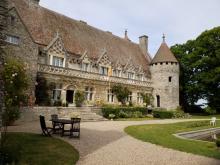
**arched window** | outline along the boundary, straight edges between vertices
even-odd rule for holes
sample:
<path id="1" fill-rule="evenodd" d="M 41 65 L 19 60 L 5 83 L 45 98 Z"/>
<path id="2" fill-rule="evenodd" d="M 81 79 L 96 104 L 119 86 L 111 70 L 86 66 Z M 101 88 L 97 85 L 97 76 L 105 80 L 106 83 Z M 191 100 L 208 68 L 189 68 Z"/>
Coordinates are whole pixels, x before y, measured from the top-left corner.
<path id="1" fill-rule="evenodd" d="M 94 92 L 92 87 L 86 87 L 85 90 L 85 98 L 88 102 L 89 101 L 93 100 L 93 92 Z"/>
<path id="2" fill-rule="evenodd" d="M 157 102 L 157 107 L 160 107 L 160 96 L 158 95 L 156 96 Z"/>

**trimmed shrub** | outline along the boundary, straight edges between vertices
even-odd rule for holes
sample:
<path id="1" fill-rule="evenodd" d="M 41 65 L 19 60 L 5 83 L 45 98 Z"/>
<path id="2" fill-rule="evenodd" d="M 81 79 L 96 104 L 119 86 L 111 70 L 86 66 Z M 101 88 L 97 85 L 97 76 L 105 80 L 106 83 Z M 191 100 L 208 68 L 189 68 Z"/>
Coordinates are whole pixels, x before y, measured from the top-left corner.
<path id="1" fill-rule="evenodd" d="M 147 111 L 146 107 L 103 107 L 102 109 L 102 113 L 105 118 L 109 118 L 109 114 L 113 114 L 116 116 L 113 118 L 128 118 L 135 117 L 133 118 L 145 117 L 143 116 L 147 115 Z"/>
<path id="2" fill-rule="evenodd" d="M 174 111 L 168 111 L 165 109 L 159 108 L 161 109 L 157 109 L 153 110 L 153 117 L 158 118 L 165 119 L 169 119 L 174 117 Z"/>

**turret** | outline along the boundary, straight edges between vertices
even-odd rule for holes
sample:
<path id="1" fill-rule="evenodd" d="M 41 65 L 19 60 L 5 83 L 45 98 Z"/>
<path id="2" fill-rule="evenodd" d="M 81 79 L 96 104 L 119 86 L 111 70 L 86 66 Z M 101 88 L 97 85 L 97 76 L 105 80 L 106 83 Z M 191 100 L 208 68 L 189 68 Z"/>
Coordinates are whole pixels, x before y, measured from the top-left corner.
<path id="1" fill-rule="evenodd" d="M 167 110 L 176 109 L 178 105 L 179 107 L 179 64 L 177 60 L 173 54 L 170 50 L 165 41 L 165 37 L 163 34 L 163 41 L 161 45 L 156 54 L 151 62 L 150 69 L 152 77 L 153 88 L 154 104 L 155 107 L 159 107 L 169 109 Z"/>

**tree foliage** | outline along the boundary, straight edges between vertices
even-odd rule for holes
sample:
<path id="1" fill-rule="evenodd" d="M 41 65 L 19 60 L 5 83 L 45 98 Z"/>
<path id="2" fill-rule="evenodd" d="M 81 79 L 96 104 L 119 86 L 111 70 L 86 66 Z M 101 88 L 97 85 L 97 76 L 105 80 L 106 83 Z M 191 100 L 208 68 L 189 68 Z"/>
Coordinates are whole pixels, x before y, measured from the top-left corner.
<path id="1" fill-rule="evenodd" d="M 154 99 L 152 95 L 153 94 L 147 93 L 141 93 L 142 99 L 143 97 L 143 102 L 146 103 L 146 106 L 154 104 L 153 103 L 153 99 Z"/>
<path id="2" fill-rule="evenodd" d="M 43 106 L 50 105 L 49 90 L 48 84 L 46 79 L 45 78 L 38 75 L 36 81 L 37 82 L 35 90 L 35 95 L 36 99 L 35 103 L 39 105 L 45 105 Z"/>
<path id="3" fill-rule="evenodd" d="M 181 68 L 180 77 L 180 102 L 182 106 L 186 109 L 190 106 L 194 106 L 196 102 L 200 99 L 204 99 L 208 101 L 208 106 L 220 112 L 220 27 L 217 27 L 210 30 L 204 32 L 200 35 L 194 40 L 188 40 L 185 44 L 179 45 L 174 45 L 171 49 L 178 59 L 180 63 L 180 70 Z"/>
<path id="4" fill-rule="evenodd" d="M 112 91 L 116 96 L 119 102 L 121 102 L 122 105 L 125 105 L 126 104 L 126 100 L 128 97 L 130 92 L 128 88 L 127 87 L 123 87 L 123 86 L 119 84 L 120 85 L 115 85 L 112 87 Z"/>
<path id="5" fill-rule="evenodd" d="M 4 101 L 5 103 L 4 122 L 7 124 L 14 121 L 19 118 L 19 112 L 20 106 L 28 104 L 27 103 L 27 96 L 25 92 L 26 88 L 27 90 L 29 80 L 27 76 L 25 71 L 24 66 L 21 62 L 15 59 L 10 58 L 9 57 L 4 65 L 4 68 L 2 72 L 2 75 L 4 83 L 5 97 Z"/>

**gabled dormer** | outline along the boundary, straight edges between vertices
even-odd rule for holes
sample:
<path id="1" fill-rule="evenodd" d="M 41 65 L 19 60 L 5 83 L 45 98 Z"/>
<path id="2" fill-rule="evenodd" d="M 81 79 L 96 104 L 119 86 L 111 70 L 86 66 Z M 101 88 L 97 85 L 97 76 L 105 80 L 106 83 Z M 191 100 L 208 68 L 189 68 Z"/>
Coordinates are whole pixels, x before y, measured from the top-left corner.
<path id="1" fill-rule="evenodd" d="M 65 67 L 66 65 L 67 51 L 65 50 L 63 42 L 58 32 L 57 32 L 56 36 L 53 39 L 49 44 L 44 50 L 46 52 L 47 58 L 47 64 L 50 65 L 56 66 L 59 67 Z"/>
<path id="2" fill-rule="evenodd" d="M 111 62 L 109 58 L 106 50 L 104 49 L 97 61 L 97 64 L 99 69 L 99 73 L 102 75 L 108 75 L 109 68 L 111 68 Z"/>
<path id="3" fill-rule="evenodd" d="M 89 57 L 87 52 L 86 50 L 82 56 L 81 56 L 79 60 L 80 62 L 80 69 L 83 71 L 90 72 L 91 71 L 92 63 L 92 62 Z"/>
<path id="4" fill-rule="evenodd" d="M 136 68 L 133 64 L 131 60 L 131 58 L 129 58 L 123 70 L 124 70 L 125 73 L 127 78 L 130 79 L 135 79 L 135 72 Z"/>

